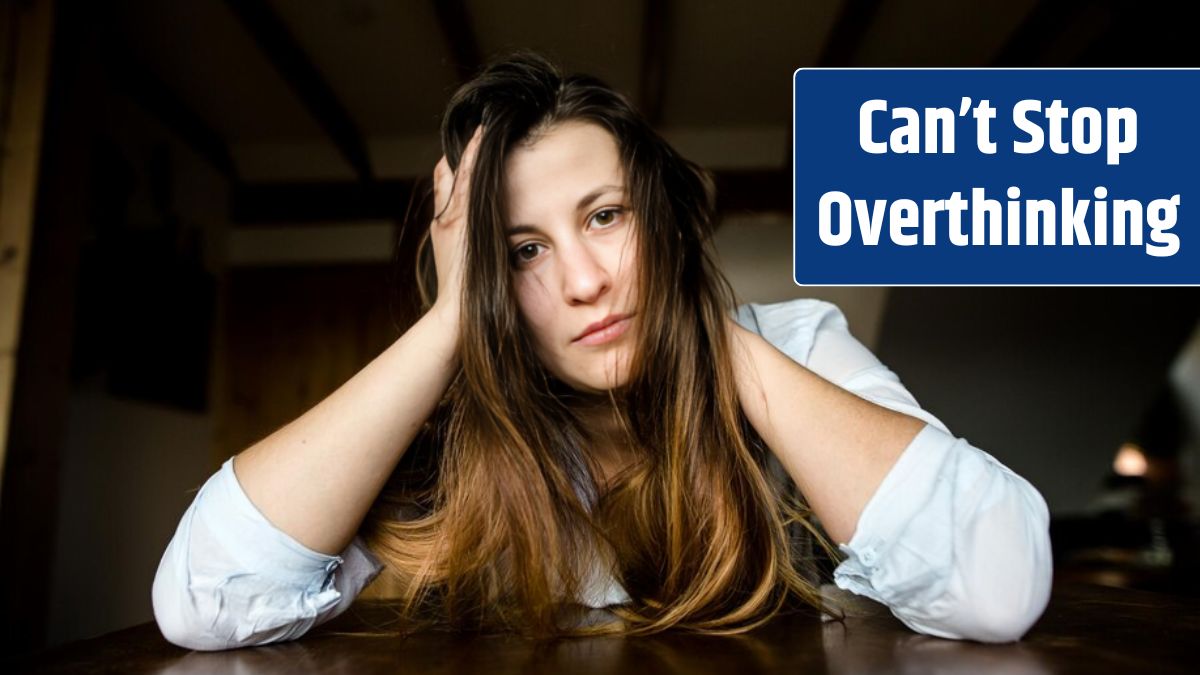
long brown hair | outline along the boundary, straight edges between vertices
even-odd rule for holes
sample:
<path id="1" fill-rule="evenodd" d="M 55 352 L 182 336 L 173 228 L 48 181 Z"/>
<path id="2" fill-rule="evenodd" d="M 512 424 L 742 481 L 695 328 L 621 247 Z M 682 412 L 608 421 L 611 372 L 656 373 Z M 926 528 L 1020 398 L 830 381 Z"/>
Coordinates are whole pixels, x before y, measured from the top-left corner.
<path id="1" fill-rule="evenodd" d="M 442 122 L 442 145 L 450 166 L 455 169 L 477 124 L 486 128 L 472 178 L 461 321 L 460 367 L 439 407 L 406 452 L 364 523 L 362 535 L 399 586 L 404 617 L 481 630 L 508 629 L 535 636 L 654 632 L 675 627 L 710 633 L 738 633 L 756 626 L 787 606 L 822 608 L 810 561 L 798 555 L 789 532 L 795 523 L 828 550 L 803 503 L 768 477 L 769 452 L 740 409 L 725 321 L 736 305 L 732 289 L 717 267 L 711 241 L 715 225 L 714 192 L 709 174 L 674 151 L 620 94 L 590 76 L 565 76 L 536 54 L 519 53 L 491 65 L 452 96 Z M 573 393 L 540 364 L 516 304 L 504 218 L 504 161 L 513 147 L 566 120 L 584 120 L 610 131 L 619 146 L 638 238 L 639 340 L 626 385 L 606 393 L 634 458 L 603 495 Z M 609 608 L 616 620 L 599 623 L 565 621 L 597 560 L 609 565 L 631 600 Z"/>

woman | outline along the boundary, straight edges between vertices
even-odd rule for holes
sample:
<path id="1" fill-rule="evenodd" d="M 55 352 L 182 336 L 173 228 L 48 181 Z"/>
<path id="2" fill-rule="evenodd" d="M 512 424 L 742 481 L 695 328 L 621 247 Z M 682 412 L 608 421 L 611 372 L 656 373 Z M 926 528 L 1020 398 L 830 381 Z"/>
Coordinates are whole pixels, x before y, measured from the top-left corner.
<path id="1" fill-rule="evenodd" d="M 200 490 L 163 557 L 153 588 L 155 616 L 166 638 L 185 647 L 217 649 L 292 639 L 345 610 L 364 586 L 385 570 L 399 586 L 407 618 L 446 621 L 458 627 L 508 628 L 531 634 L 648 633 L 674 627 L 713 633 L 748 631 L 792 602 L 824 610 L 801 539 L 823 544 L 810 512 L 845 556 L 833 574 L 838 586 L 885 603 L 912 629 L 941 637 L 1015 641 L 1040 615 L 1049 597 L 1050 573 L 1047 507 L 1035 489 L 984 452 L 951 435 L 849 331 L 837 306 L 815 300 L 737 307 L 712 255 L 713 195 L 706 174 L 674 152 L 617 93 L 590 77 L 561 78 L 552 65 L 533 55 L 518 55 L 493 65 L 454 94 L 442 123 L 443 157 L 433 172 L 439 213 L 430 227 L 437 300 L 395 343 L 312 410 L 230 460 Z M 605 610 L 584 620 L 570 612 L 591 607 Z"/>

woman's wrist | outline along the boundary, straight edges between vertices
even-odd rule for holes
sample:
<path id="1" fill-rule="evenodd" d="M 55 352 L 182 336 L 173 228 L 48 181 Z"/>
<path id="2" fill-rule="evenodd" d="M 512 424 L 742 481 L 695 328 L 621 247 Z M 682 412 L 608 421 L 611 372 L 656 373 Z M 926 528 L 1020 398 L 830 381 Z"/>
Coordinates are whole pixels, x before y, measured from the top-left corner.
<path id="1" fill-rule="evenodd" d="M 448 302 L 436 302 L 419 321 L 428 324 L 433 332 L 442 338 L 439 342 L 449 350 L 448 356 L 453 357 L 457 354 L 460 332 L 460 311 L 457 306 L 453 306 Z"/>

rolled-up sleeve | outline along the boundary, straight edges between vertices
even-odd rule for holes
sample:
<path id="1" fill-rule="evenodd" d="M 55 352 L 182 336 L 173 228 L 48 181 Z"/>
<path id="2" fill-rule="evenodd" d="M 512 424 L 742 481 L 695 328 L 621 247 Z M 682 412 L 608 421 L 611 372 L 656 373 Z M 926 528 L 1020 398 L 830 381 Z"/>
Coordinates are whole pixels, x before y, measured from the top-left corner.
<path id="1" fill-rule="evenodd" d="M 1003 642 L 1018 640 L 1041 615 L 1049 599 L 1052 566 L 1048 533 L 1049 517 L 1045 502 L 1035 488 L 983 451 L 928 423 L 911 442 L 865 507 L 851 541 L 839 547 L 847 556 L 834 572 L 837 586 L 886 604 L 897 618 L 918 632 L 944 637 Z"/>
<path id="2" fill-rule="evenodd" d="M 863 510 L 851 541 L 838 546 L 846 556 L 833 573 L 837 586 L 886 604 L 895 616 L 915 631 L 941 637 L 1006 643 L 1020 638 L 1044 612 L 1050 593 L 1052 570 L 1048 509 L 1042 496 L 1030 483 L 984 451 L 955 436 L 938 418 L 922 408 L 896 375 L 851 334 L 842 311 L 830 302 L 809 299 L 752 308 L 753 326 L 780 350 L 826 379 L 867 400 L 927 422 L 897 460 Z M 744 311 L 739 321 L 750 324 Z"/>
<path id="3" fill-rule="evenodd" d="M 155 619 L 165 638 L 180 646 L 201 650 L 216 650 L 291 640 L 344 611 L 382 568 L 357 537 L 340 556 L 327 555 L 309 549 L 271 524 L 247 497 L 237 480 L 231 458 L 203 485 L 184 515 L 160 562 L 151 591 Z"/>

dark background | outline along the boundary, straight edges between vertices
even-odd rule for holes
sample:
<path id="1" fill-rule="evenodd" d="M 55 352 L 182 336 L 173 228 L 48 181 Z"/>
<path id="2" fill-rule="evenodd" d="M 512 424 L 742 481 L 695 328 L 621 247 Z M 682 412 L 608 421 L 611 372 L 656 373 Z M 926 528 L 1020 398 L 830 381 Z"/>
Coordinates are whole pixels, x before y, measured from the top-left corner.
<path id="1" fill-rule="evenodd" d="M 594 73 L 628 94 L 677 149 L 716 172 L 723 218 L 718 244 L 727 272 L 745 301 L 768 302 L 809 295 L 838 302 L 853 330 L 951 430 L 1031 479 L 1052 506 L 1058 576 L 1179 594 L 1196 594 L 1196 505 L 1200 496 L 1200 294 L 1193 288 L 798 288 L 790 281 L 790 74 L 801 66 L 1197 66 L 1196 10 L 1182 3 L 1065 0 L 736 2 L 636 0 L 585 3 L 540 1 L 216 0 L 55 2 L 3 0 L 4 82 L 24 68 L 16 48 L 30 12 L 53 11 L 40 164 L 0 504 L 6 645 L 19 653 L 151 620 L 150 587 L 159 558 L 196 488 L 226 459 L 318 402 L 391 342 L 416 309 L 405 297 L 429 174 L 440 153 L 436 130 L 449 93 L 491 56 L 519 47 L 536 48 L 571 70 Z M 1112 461 L 1124 443 L 1148 461 L 1142 475 L 1115 475 Z M 10 87 L 0 89 L 0 112 L 8 111 Z"/>

